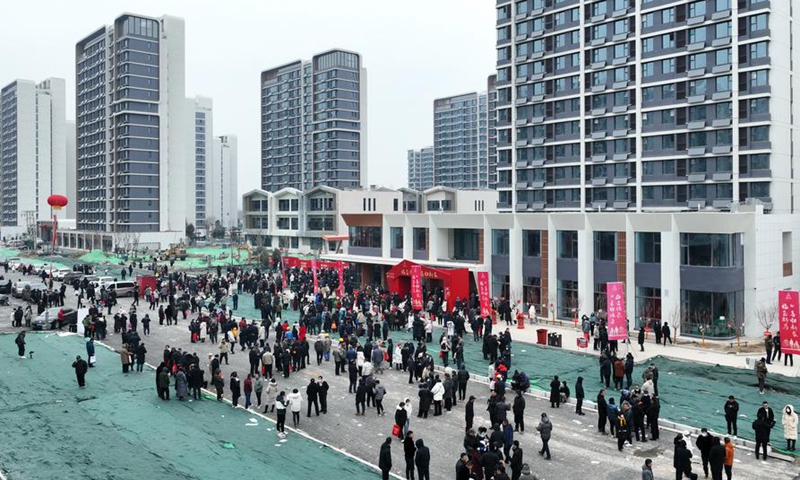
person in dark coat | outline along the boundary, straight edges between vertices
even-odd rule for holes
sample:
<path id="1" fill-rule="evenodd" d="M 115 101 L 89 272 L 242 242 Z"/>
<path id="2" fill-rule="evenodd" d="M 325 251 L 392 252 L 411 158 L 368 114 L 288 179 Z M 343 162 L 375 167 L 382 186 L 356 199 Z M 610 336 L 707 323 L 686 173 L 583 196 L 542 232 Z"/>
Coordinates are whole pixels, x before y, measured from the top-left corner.
<path id="1" fill-rule="evenodd" d="M 673 466 L 676 472 L 676 478 L 683 478 L 684 475 L 692 480 L 697 480 L 698 476 L 697 474 L 692 473 L 691 460 L 692 454 L 686 447 L 686 442 L 680 438 L 680 440 L 676 439 Z"/>
<path id="2" fill-rule="evenodd" d="M 650 404 L 647 408 L 646 414 L 647 418 L 647 422 L 650 428 L 651 434 L 651 440 L 659 440 L 659 429 L 658 422 L 660 414 L 660 401 L 657 396 L 653 396 L 651 400 Z"/>
<path id="3" fill-rule="evenodd" d="M 414 439 L 413 431 L 409 431 L 403 441 L 404 455 L 406 465 L 405 468 L 406 480 L 414 480 L 415 476 L 415 455 L 417 450 Z"/>
<path id="4" fill-rule="evenodd" d="M 480 464 L 484 470 L 484 479 L 490 479 L 494 473 L 497 466 L 500 460 L 499 455 L 494 445 L 490 445 L 489 450 L 483 453 L 480 457 Z"/>
<path id="5" fill-rule="evenodd" d="M 518 390 L 517 395 L 514 400 L 512 409 L 514 417 L 514 432 L 524 432 L 524 412 L 526 405 L 522 390 Z"/>
<path id="6" fill-rule="evenodd" d="M 557 375 L 556 375 L 550 384 L 550 398 L 551 408 L 556 408 L 556 407 L 560 408 L 561 399 L 560 396 L 560 388 L 561 384 Z"/>
<path id="7" fill-rule="evenodd" d="M 311 409 L 313 404 L 315 411 L 316 416 L 319 416 L 320 409 L 318 399 L 319 401 L 319 386 L 316 381 L 312 378 L 306 390 L 307 398 L 308 398 L 307 417 L 311 417 Z"/>
<path id="8" fill-rule="evenodd" d="M 429 448 L 425 446 L 422 438 L 415 441 L 417 450 L 416 452 L 415 461 L 419 480 L 430 480 L 430 474 L 429 470 L 430 464 L 430 452 Z"/>
<path id="9" fill-rule="evenodd" d="M 697 439 L 695 443 L 699 450 L 700 450 L 704 474 L 707 478 L 709 473 L 708 467 L 710 451 L 712 446 L 713 439 L 714 437 L 710 434 L 708 432 L 706 428 L 702 428 L 700 434 Z"/>
<path id="10" fill-rule="evenodd" d="M 712 479 L 713 480 L 722 480 L 722 474 L 726 453 L 725 448 L 722 444 L 719 437 L 712 437 L 712 444 L 709 455 L 709 461 Z"/>
<path id="11" fill-rule="evenodd" d="M 382 473 L 382 480 L 388 480 L 390 477 L 390 472 L 392 467 L 391 448 L 391 437 L 387 437 L 384 443 L 380 446 L 379 461 L 379 467 Z"/>
<path id="12" fill-rule="evenodd" d="M 423 383 L 420 387 L 418 395 L 420 399 L 419 407 L 418 418 L 428 418 L 430 407 L 433 400 L 433 395 L 429 389 L 428 390 Z"/>
<path id="13" fill-rule="evenodd" d="M 462 452 L 459 459 L 456 464 L 455 468 L 456 476 L 456 480 L 470 480 L 471 476 L 470 469 L 468 465 L 469 461 L 468 453 Z"/>
<path id="14" fill-rule="evenodd" d="M 759 450 L 763 452 L 764 461 L 767 461 L 767 444 L 769 443 L 771 426 L 767 419 L 766 414 L 759 411 L 757 418 L 752 424 L 752 427 L 755 432 L 755 439 L 756 443 L 755 452 L 756 458 L 758 461 L 760 453 Z"/>
<path id="15" fill-rule="evenodd" d="M 143 372 L 143 368 L 145 361 L 147 350 L 144 343 L 140 343 L 135 349 L 136 371 L 140 373 Z"/>
<path id="16" fill-rule="evenodd" d="M 466 404 L 465 411 L 465 418 L 466 426 L 465 428 L 467 432 L 472 428 L 473 424 L 474 412 L 474 404 L 475 398 L 474 396 L 470 396 Z"/>
<path id="17" fill-rule="evenodd" d="M 725 416 L 727 425 L 727 429 L 728 435 L 738 436 L 738 430 L 737 423 L 738 417 L 739 405 L 734 396 L 730 395 L 727 401 L 724 406 Z"/>
<path id="18" fill-rule="evenodd" d="M 578 376 L 575 386 L 575 390 L 576 406 L 575 413 L 579 415 L 586 415 L 582 410 L 582 404 L 585 397 L 585 394 L 583 386 L 583 376 Z"/>
<path id="19" fill-rule="evenodd" d="M 510 466 L 512 473 L 511 480 L 518 480 L 521 476 L 522 472 L 523 460 L 523 451 L 521 448 L 518 439 L 513 442 L 511 461 L 510 459 Z"/>
<path id="20" fill-rule="evenodd" d="M 638 338 L 638 343 L 640 346 L 640 351 L 642 352 L 646 351 L 644 350 L 645 336 L 645 332 L 644 327 L 643 327 L 639 329 Z"/>
<path id="21" fill-rule="evenodd" d="M 75 370 L 77 381 L 80 388 L 85 388 L 85 375 L 88 370 L 88 366 L 87 362 L 83 360 L 80 356 L 76 356 L 75 362 L 73 362 L 72 366 Z"/>
<path id="22" fill-rule="evenodd" d="M 241 394 L 240 380 L 239 380 L 237 372 L 232 372 L 230 378 L 230 384 L 229 386 L 231 391 L 232 399 L 232 405 L 235 409 L 238 405 L 238 400 Z"/>

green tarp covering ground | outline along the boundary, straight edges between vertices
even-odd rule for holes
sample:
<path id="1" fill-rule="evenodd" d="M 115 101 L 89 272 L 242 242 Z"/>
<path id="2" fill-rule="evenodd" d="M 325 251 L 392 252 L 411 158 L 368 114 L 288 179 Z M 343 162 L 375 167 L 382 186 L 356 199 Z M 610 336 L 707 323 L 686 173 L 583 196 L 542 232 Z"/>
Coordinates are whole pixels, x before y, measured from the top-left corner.
<path id="1" fill-rule="evenodd" d="M 18 359 L 13 335 L 0 335 L 0 424 L 3 428 L 3 446 L 0 450 L 0 469 L 10 480 L 41 478 L 119 479 L 144 478 L 218 479 L 222 477 L 257 478 L 272 480 L 329 477 L 331 472 L 353 480 L 377 478 L 378 473 L 371 468 L 319 443 L 290 432 L 285 442 L 278 441 L 273 423 L 242 409 L 233 410 L 229 405 L 211 401 L 179 402 L 174 399 L 166 403 L 157 398 L 153 370 L 122 375 L 119 355 L 97 346 L 98 367 L 89 370 L 86 389 L 78 389 L 71 365 L 76 354 L 86 355 L 82 337 L 39 334 L 28 337 L 28 349 L 34 351 L 32 359 Z"/>

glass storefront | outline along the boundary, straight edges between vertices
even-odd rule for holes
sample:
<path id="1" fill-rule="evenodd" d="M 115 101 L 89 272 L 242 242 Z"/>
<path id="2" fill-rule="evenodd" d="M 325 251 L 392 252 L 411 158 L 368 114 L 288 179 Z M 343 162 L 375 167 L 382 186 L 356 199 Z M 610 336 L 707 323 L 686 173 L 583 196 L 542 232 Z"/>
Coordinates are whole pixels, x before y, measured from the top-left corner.
<path id="1" fill-rule="evenodd" d="M 704 328 L 707 337 L 729 338 L 736 335 L 736 326 L 742 322 L 736 317 L 743 312 L 743 303 L 744 295 L 742 291 L 722 293 L 691 290 L 681 290 L 681 335 L 701 336 Z"/>

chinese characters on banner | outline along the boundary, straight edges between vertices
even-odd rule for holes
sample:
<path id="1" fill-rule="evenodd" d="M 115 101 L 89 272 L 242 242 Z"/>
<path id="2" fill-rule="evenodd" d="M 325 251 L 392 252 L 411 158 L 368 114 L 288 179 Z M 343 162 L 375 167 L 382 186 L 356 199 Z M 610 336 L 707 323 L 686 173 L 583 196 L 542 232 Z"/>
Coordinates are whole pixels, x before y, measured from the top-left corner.
<path id="1" fill-rule="evenodd" d="M 490 291 L 489 276 L 488 272 L 477 272 L 477 279 L 481 317 L 484 318 L 491 315 L 491 304 Z"/>
<path id="2" fill-rule="evenodd" d="M 341 261 L 337 266 L 339 282 L 339 298 L 343 297 L 344 293 L 344 265 Z"/>
<path id="3" fill-rule="evenodd" d="M 311 265 L 313 280 L 314 294 L 318 293 L 319 291 L 317 272 L 317 262 L 316 258 L 311 260 Z"/>
<path id="4" fill-rule="evenodd" d="M 423 306 L 422 291 L 422 267 L 418 265 L 411 266 L 411 292 L 412 310 L 422 310 Z"/>
<path id="5" fill-rule="evenodd" d="M 778 292 L 778 297 L 779 307 L 778 309 L 781 350 L 784 354 L 800 354 L 800 325 L 798 325 L 798 316 L 800 316 L 800 304 L 797 291 L 791 291 L 783 290 Z"/>
<path id="6" fill-rule="evenodd" d="M 627 328 L 624 285 L 622 282 L 610 282 L 606 284 L 607 304 L 607 330 L 609 340 L 624 340 L 627 336 Z"/>
<path id="7" fill-rule="evenodd" d="M 286 273 L 286 269 L 284 264 L 282 260 L 280 265 L 282 278 L 282 288 L 285 289 L 289 287 L 287 281 Z"/>

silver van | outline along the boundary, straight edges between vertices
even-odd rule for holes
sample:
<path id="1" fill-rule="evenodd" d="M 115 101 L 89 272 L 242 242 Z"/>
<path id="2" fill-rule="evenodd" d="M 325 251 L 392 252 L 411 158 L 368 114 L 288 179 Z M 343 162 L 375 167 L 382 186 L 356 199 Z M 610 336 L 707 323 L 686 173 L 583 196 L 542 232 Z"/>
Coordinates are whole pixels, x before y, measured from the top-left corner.
<path id="1" fill-rule="evenodd" d="M 133 297 L 136 293 L 136 283 L 132 281 L 118 281 L 116 282 L 111 282 L 104 285 L 106 289 L 111 290 L 115 290 L 118 297 Z"/>

